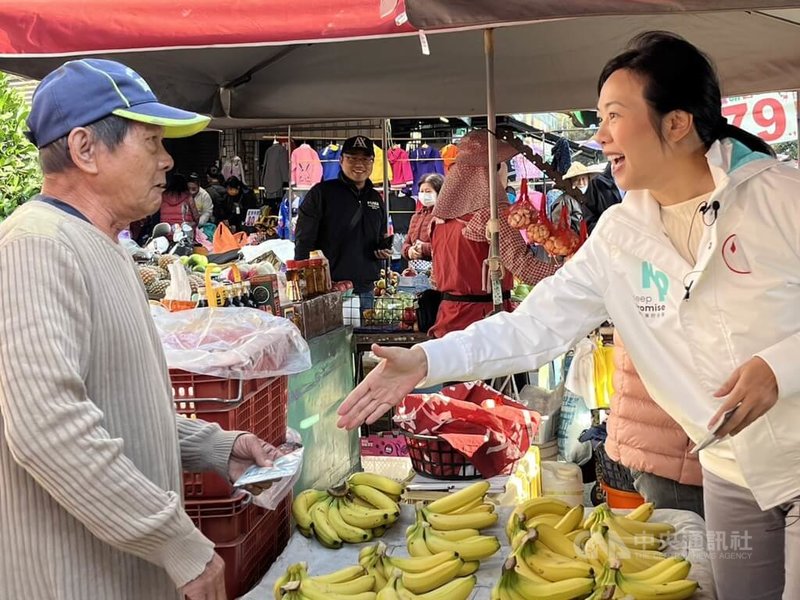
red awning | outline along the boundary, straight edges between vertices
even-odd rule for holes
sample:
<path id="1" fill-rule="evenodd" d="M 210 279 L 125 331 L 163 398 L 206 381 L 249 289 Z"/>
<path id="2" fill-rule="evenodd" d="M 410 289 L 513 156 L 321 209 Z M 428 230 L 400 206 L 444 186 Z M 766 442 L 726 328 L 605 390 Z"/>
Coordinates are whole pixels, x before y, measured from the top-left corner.
<path id="1" fill-rule="evenodd" d="M 382 37 L 412 32 L 410 24 L 397 25 L 396 17 L 404 12 L 403 0 L 239 0 L 227 2 L 216 0 L 114 0 L 0 0 L 0 55 L 61 55 L 168 48 L 296 44 Z M 381 15 L 383 5 L 388 5 L 385 16 Z"/>

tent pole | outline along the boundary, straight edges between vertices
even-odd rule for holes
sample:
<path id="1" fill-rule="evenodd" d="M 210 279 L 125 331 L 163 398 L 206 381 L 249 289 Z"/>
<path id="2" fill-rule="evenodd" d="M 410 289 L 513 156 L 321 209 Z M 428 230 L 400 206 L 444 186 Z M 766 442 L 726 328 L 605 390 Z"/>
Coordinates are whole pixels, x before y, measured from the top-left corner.
<path id="1" fill-rule="evenodd" d="M 486 81 L 487 127 L 490 132 L 488 136 L 488 148 L 490 211 L 490 219 L 487 230 L 490 235 L 490 247 L 488 263 L 494 313 L 502 311 L 503 306 L 501 282 L 503 277 L 502 265 L 500 261 L 499 228 L 499 210 L 497 198 L 497 179 L 496 170 L 497 158 L 496 119 L 495 96 L 494 43 L 493 29 L 489 28 L 484 31 L 484 45 Z"/>
<path id="2" fill-rule="evenodd" d="M 383 194 L 387 215 L 386 229 L 387 235 L 390 231 L 390 220 L 391 218 L 389 210 L 390 206 L 389 203 L 390 183 L 388 175 L 389 171 L 388 164 L 388 131 L 390 124 L 390 120 L 387 118 L 383 118 L 382 123 L 383 173 Z"/>

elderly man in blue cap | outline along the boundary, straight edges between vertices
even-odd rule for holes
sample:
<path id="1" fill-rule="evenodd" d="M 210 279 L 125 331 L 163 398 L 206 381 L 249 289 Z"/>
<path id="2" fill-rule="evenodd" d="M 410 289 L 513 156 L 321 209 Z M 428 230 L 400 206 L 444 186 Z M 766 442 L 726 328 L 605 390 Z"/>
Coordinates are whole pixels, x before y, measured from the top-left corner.
<path id="1" fill-rule="evenodd" d="M 182 470 L 214 470 L 234 480 L 251 464 L 268 465 L 272 447 L 247 432 L 225 432 L 215 425 L 176 416 L 165 360 L 140 280 L 128 255 L 117 243 L 117 235 L 132 222 L 158 211 L 167 173 L 174 163 L 162 145 L 162 138 L 189 136 L 205 128 L 209 118 L 161 104 L 143 79 L 127 66 L 107 60 L 71 60 L 47 76 L 36 89 L 28 122 L 30 140 L 38 147 L 44 177 L 43 190 L 0 225 L 0 496 L 0 598 L 42 600 L 174 600 L 180 598 L 218 600 L 225 598 L 224 563 L 182 508 Z"/>

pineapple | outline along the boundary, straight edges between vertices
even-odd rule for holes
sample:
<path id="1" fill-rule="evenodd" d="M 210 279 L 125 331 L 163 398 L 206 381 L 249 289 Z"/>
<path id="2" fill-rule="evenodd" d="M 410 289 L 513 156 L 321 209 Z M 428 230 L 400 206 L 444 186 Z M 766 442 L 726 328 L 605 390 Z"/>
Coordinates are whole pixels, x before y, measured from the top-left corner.
<path id="1" fill-rule="evenodd" d="M 165 271 L 168 269 L 168 265 L 180 259 L 177 256 L 169 254 L 159 256 L 157 262 L 159 267 Z"/>
<path id="2" fill-rule="evenodd" d="M 138 269 L 139 275 L 145 286 L 148 287 L 160 279 L 160 273 L 156 268 L 147 266 L 140 266 Z"/>
<path id="3" fill-rule="evenodd" d="M 167 288 L 170 284 L 170 280 L 158 280 L 153 283 L 147 287 L 148 296 L 152 299 L 156 300 L 160 300 L 164 298 Z"/>

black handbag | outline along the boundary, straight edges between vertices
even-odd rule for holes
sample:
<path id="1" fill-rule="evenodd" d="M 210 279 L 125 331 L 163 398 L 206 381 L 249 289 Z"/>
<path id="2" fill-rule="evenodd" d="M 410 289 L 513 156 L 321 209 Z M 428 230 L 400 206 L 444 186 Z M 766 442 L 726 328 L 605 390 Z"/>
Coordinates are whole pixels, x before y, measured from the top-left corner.
<path id="1" fill-rule="evenodd" d="M 434 324 L 437 317 L 439 306 L 442 300 L 442 294 L 439 290 L 429 289 L 417 294 L 417 319 L 419 331 L 426 334 Z"/>

